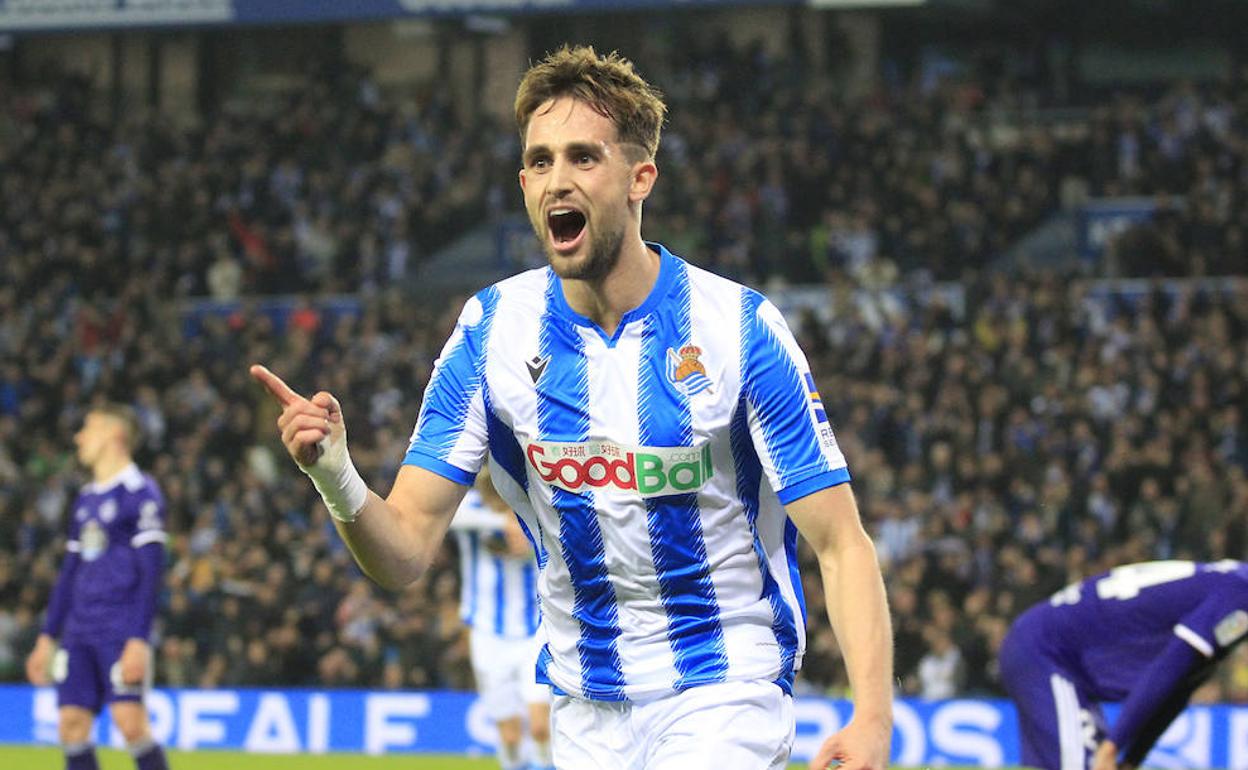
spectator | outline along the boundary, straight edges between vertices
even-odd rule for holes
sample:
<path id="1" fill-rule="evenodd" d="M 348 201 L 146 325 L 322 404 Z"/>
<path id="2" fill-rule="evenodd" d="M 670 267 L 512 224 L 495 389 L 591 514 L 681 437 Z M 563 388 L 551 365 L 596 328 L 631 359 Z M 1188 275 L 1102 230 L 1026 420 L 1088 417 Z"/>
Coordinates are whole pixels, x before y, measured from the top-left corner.
<path id="1" fill-rule="evenodd" d="M 1039 124 L 1007 141 L 988 141 L 977 121 L 997 106 L 988 94 L 978 107 L 939 85 L 924 96 L 902 85 L 859 102 L 831 95 L 822 75 L 796 58 L 691 43 L 669 53 L 674 122 L 667 129 L 652 235 L 717 270 L 823 283 L 827 304 L 796 324 L 856 478 L 862 513 L 885 558 L 897 623 L 897 673 L 918 693 L 920 660 L 947 661 L 946 640 L 965 654 L 963 688 L 990 692 L 997 682 L 980 657 L 995 650 L 1003 623 L 1064 584 L 1111 565 L 1177 555 L 1204 561 L 1248 556 L 1248 291 L 1242 282 L 1157 282 L 1140 294 L 1058 273 L 993 274 L 991 262 L 1058 206 L 1062 179 L 1095 195 L 1185 196 L 1152 223 L 1170 260 L 1145 272 L 1244 276 L 1245 151 L 1233 127 L 1245 119 L 1244 104 L 1219 90 L 1178 88 L 1151 101 L 1108 98 L 1062 132 Z M 237 373 L 246 361 L 265 359 L 309 389 L 333 388 L 353 419 L 352 452 L 366 479 L 389 479 L 406 437 L 384 426 L 416 418 L 421 390 L 460 298 L 429 306 L 411 303 L 390 283 L 479 219 L 459 213 L 517 210 L 511 174 L 468 159 L 474 152 L 514 157 L 511 130 L 457 119 L 437 86 L 411 107 L 394 101 L 348 68 L 269 104 L 240 101 L 192 129 L 155 115 L 102 124 L 73 106 L 91 94 L 85 83 L 61 80 L 31 87 L 26 108 L 0 104 L 13 141 L 0 144 L 0 603 L 0 642 L 28 649 L 53 576 L 45 566 L 63 538 L 67 491 L 78 483 L 63 448 L 85 407 L 111 396 L 132 394 L 146 434 L 140 456 L 167 492 L 173 534 L 163 625 L 166 681 L 194 685 L 309 684 L 319 675 L 344 686 L 465 686 L 470 668 L 456 613 L 456 566 L 448 557 L 427 580 L 394 597 L 359 581 L 314 494 L 275 467 L 267 438 L 275 413 Z M 818 692 L 839 692 L 836 642 L 812 615 L 806 685 Z M 199 296 L 242 299 L 227 317 L 187 315 L 171 300 Z M 334 312 L 320 300 L 329 292 L 376 292 L 359 316 Z M 304 300 L 294 323 L 262 294 L 296 290 Z M 256 639 L 274 664 L 264 669 L 239 666 Z M 1174 118 L 1180 99 L 1194 118 Z"/>

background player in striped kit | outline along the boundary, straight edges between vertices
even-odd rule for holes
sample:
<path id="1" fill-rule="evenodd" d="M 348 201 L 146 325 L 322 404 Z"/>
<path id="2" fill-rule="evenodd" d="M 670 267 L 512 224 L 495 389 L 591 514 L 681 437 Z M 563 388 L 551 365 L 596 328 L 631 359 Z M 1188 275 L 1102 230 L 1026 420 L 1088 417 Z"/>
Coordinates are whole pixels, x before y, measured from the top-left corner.
<path id="1" fill-rule="evenodd" d="M 465 491 L 486 461 L 500 490 L 536 546 L 546 644 L 539 659 L 539 676 L 553 685 L 552 746 L 558 767 L 751 770 L 785 767 L 793 741 L 792 683 L 805 649 L 805 608 L 795 554 L 799 529 L 818 557 L 829 617 L 844 654 L 855 701 L 853 719 L 817 751 L 813 767 L 882 768 L 887 764 L 891 731 L 892 639 L 880 569 L 848 484 L 849 473 L 801 352 L 779 311 L 756 292 L 697 268 L 641 236 L 641 210 L 659 175 L 655 160 L 665 105 L 626 59 L 566 47 L 530 68 L 518 88 L 515 113 L 524 143 L 520 180 L 531 221 L 551 264 L 495 284 L 469 300 L 435 367 L 405 462 L 386 500 L 370 492 L 348 458 L 341 407 L 328 391 L 306 400 L 261 365 L 251 371 L 284 406 L 277 423 L 287 450 L 320 491 L 345 541 L 363 568 L 383 585 L 404 586 L 424 571 Z"/>
<path id="2" fill-rule="evenodd" d="M 1137 767 L 1167 727 L 1185 707 L 1194 690 L 1210 676 L 1219 661 L 1248 635 L 1248 564 L 1229 560 L 1206 564 L 1183 561 L 1150 562 L 1123 566 L 1070 586 L 1022 614 L 1013 624 L 1000 652 L 1001 678 L 1019 710 L 1023 765 L 1051 770 L 1111 770 Z M 1099 704 L 1122 701 L 1122 709 L 1112 728 L 1108 730 Z"/>
<path id="3" fill-rule="evenodd" d="M 79 461 L 90 469 L 94 481 L 85 485 L 73 505 L 65 558 L 49 604 L 43 629 L 26 663 L 27 676 L 34 685 L 56 682 L 59 708 L 59 733 L 66 757 L 66 770 L 92 770 L 98 766 L 90 735 L 95 715 L 106 704 L 139 770 L 164 770 L 168 766 L 162 749 L 152 739 L 143 697 L 151 682 L 153 667 L 150 638 L 164 568 L 164 499 L 154 479 L 140 471 L 131 458 L 139 437 L 138 423 L 130 407 L 108 403 L 91 409 L 74 438 Z"/>
<path id="4" fill-rule="evenodd" d="M 470 630 L 471 658 L 477 689 L 485 709 L 499 730 L 498 756 L 502 770 L 546 770 L 552 765 L 549 736 L 550 687 L 536 683 L 535 671 L 540 646 L 538 633 L 540 618 L 536 588 L 537 565 L 532 546 L 521 530 L 517 519 L 494 488 L 487 472 L 483 470 L 459 507 L 450 525 L 458 543 L 461 579 L 461 617 Z M 526 716 L 534 754 L 527 765 L 523 757 Z"/>

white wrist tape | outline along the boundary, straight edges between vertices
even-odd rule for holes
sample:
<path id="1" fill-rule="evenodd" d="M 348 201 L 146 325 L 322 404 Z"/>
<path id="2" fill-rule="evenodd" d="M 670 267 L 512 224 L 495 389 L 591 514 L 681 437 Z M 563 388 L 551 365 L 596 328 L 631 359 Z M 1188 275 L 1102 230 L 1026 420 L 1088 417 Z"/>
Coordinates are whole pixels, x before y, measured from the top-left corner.
<path id="1" fill-rule="evenodd" d="M 368 488 L 351 460 L 346 444 L 345 436 L 340 435 L 336 440 L 326 439 L 321 442 L 321 455 L 313 465 L 300 467 L 309 477 L 320 494 L 331 516 L 339 521 L 350 523 L 357 520 L 367 500 Z"/>

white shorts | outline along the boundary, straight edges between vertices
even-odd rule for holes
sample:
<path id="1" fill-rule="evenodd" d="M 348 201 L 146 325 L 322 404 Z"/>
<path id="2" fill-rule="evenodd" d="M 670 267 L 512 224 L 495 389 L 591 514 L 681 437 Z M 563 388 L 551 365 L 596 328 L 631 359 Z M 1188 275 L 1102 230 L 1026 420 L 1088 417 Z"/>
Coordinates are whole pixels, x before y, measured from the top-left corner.
<path id="1" fill-rule="evenodd" d="M 694 687 L 678 694 L 642 704 L 591 701 L 565 696 L 555 696 L 552 711 L 552 748 L 556 767 L 563 770 L 782 770 L 787 766 L 795 735 L 795 721 L 792 698 L 771 682 L 731 682 Z"/>
<path id="2" fill-rule="evenodd" d="M 479 696 L 486 713 L 493 721 L 525 715 L 528 704 L 545 704 L 551 701 L 550 687 L 536 682 L 536 663 L 541 644 L 540 635 L 529 638 L 502 637 L 473 628 L 470 633 L 471 660 Z"/>

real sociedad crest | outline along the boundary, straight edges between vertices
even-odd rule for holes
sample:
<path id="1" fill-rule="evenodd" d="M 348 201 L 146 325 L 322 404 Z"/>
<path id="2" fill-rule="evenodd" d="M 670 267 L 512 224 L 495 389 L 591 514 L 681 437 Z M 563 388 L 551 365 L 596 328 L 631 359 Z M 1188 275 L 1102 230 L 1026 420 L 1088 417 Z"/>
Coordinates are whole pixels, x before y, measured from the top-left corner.
<path id="1" fill-rule="evenodd" d="M 707 376 L 705 366 L 699 361 L 702 351 L 699 347 L 689 344 L 680 348 L 679 352 L 669 347 L 667 351 L 667 377 L 676 389 L 689 397 L 701 392 L 710 388 L 712 383 Z"/>

